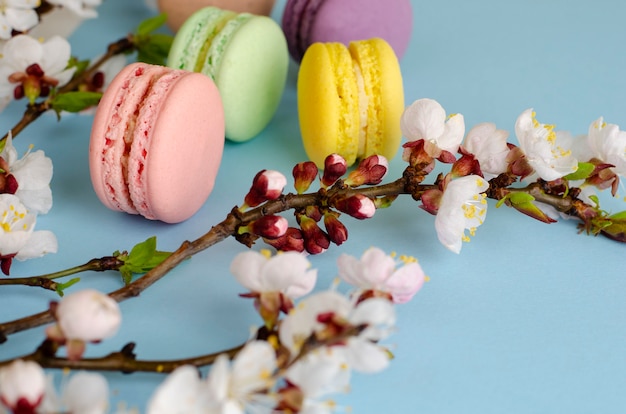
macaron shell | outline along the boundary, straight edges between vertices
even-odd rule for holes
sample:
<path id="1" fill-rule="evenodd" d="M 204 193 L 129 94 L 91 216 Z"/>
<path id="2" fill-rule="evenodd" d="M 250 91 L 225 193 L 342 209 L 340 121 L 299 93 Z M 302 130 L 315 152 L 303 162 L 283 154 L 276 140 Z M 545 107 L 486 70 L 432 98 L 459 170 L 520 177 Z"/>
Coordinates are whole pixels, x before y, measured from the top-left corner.
<path id="1" fill-rule="evenodd" d="M 315 43 L 307 50 L 298 74 L 298 109 L 300 126 L 304 147 L 307 155 L 319 168 L 323 167 L 325 158 L 332 153 L 341 154 L 349 164 L 354 163 L 357 157 L 359 129 L 360 127 L 358 101 L 358 90 L 351 57 L 346 47 L 338 43 Z"/>
<path id="2" fill-rule="evenodd" d="M 349 50 L 353 59 L 359 66 L 364 79 L 365 91 L 368 97 L 368 109 L 365 149 L 359 156 L 364 157 L 375 154 L 382 155 L 389 159 L 394 157 L 400 145 L 402 134 L 400 127 L 400 121 L 404 108 L 404 92 L 401 72 L 397 57 L 389 44 L 381 39 L 375 38 L 350 43 Z"/>
<path id="3" fill-rule="evenodd" d="M 190 73 L 176 81 L 162 103 L 147 148 L 144 176 L 146 201 L 156 219 L 170 223 L 180 222 L 192 216 L 204 203 L 213 189 L 221 160 L 224 143 L 224 116 L 218 89 L 202 74 Z"/>
<path id="4" fill-rule="evenodd" d="M 215 80 L 222 98 L 226 121 L 226 137 L 233 141 L 245 141 L 255 136 L 267 126 L 276 111 L 282 97 L 286 81 L 289 59 L 286 42 L 281 28 L 270 18 L 263 16 L 253 16 L 236 30 L 230 39 L 224 42 L 220 64 L 215 73 Z"/>

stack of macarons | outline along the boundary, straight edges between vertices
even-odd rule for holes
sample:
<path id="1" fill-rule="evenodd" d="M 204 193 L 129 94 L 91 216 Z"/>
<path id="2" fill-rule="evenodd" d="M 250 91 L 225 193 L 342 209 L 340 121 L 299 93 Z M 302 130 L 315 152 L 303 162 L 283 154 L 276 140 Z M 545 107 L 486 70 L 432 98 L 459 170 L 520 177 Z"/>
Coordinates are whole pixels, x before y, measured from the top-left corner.
<path id="1" fill-rule="evenodd" d="M 203 73 L 213 79 L 219 89 L 224 108 L 226 127 L 226 137 L 233 141 L 245 141 L 259 134 L 268 124 L 276 111 L 283 93 L 286 82 L 289 58 L 285 37 L 279 25 L 269 17 L 235 12 L 214 7 L 206 7 L 197 11 L 186 20 L 177 32 L 168 57 L 167 65 L 173 68 Z"/>
<path id="2" fill-rule="evenodd" d="M 224 115 L 219 93 L 212 79 L 200 74 L 168 68 L 163 66 L 135 63 L 127 66 L 115 77 L 105 92 L 97 108 L 92 127 L 89 150 L 90 173 L 94 191 L 104 205 L 112 209 L 170 223 L 176 223 L 188 219 L 202 207 L 212 190 L 221 160 L 224 143 Z"/>

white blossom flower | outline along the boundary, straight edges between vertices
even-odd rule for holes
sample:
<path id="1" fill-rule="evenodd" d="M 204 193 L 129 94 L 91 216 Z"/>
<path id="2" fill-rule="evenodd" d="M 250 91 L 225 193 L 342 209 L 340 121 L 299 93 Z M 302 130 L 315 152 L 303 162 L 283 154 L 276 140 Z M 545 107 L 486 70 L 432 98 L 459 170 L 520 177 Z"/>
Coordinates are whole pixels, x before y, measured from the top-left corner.
<path id="1" fill-rule="evenodd" d="M 267 341 L 254 341 L 245 345 L 231 364 L 225 354 L 220 355 L 214 363 L 208 376 L 205 380 L 200 378 L 196 369 L 191 366 L 184 366 L 177 369 L 169 375 L 165 381 L 155 392 L 148 404 L 147 414 L 169 414 L 174 412 L 194 414 L 243 414 L 248 407 L 254 409 L 259 404 L 271 406 L 274 401 L 265 399 L 263 394 L 273 386 L 273 374 L 277 367 L 276 362 L 275 351 Z"/>
<path id="2" fill-rule="evenodd" d="M 18 35 L 7 41 L 3 51 L 3 57 L 0 61 L 0 96 L 24 95 L 33 100 L 40 96 L 45 96 L 51 87 L 60 87 L 69 82 L 76 68 L 67 68 L 68 63 L 71 56 L 71 47 L 67 40 L 59 36 L 55 36 L 42 43 L 29 35 Z"/>
<path id="3" fill-rule="evenodd" d="M 489 186 L 486 180 L 476 175 L 468 175 L 451 181 L 447 186 L 442 197 L 439 209 L 435 219 L 435 226 L 439 241 L 447 248 L 456 253 L 460 252 L 462 245 L 462 241 L 469 241 L 469 236 L 465 233 L 468 229 L 470 235 L 474 235 L 475 229 L 484 222 L 487 209 L 486 195 L 482 192 L 487 190 Z"/>
<path id="4" fill-rule="evenodd" d="M 254 251 L 246 251 L 237 255 L 231 265 L 230 270 L 237 281 L 252 292 L 281 292 L 290 298 L 294 299 L 309 293 L 315 286 L 318 271 L 310 268 L 310 263 L 302 254 L 295 252 L 284 252 L 268 258 L 265 254 Z"/>
<path id="5" fill-rule="evenodd" d="M 21 159 L 17 159 L 17 152 L 12 143 L 12 138 L 10 132 L 4 148 L 0 154 L 0 165 L 3 159 L 6 163 L 3 173 L 13 175 L 18 185 L 17 191 L 14 193 L 29 211 L 36 213 L 44 214 L 48 212 L 52 205 L 52 193 L 50 187 L 53 171 L 52 161 L 40 150 L 27 152 Z"/>
<path id="6" fill-rule="evenodd" d="M 0 0 L 0 39 L 11 39 L 13 29 L 18 32 L 24 32 L 35 26 L 39 21 L 37 13 L 34 9 L 40 5 L 40 0 Z"/>
<path id="7" fill-rule="evenodd" d="M 413 141 L 424 140 L 425 144 L 425 150 L 432 158 L 437 158 L 441 155 L 442 151 L 446 151 L 452 154 L 456 153 L 462 141 L 465 131 L 464 117 L 460 114 L 452 114 L 447 117 L 444 108 L 435 100 L 424 98 L 416 101 L 406 108 L 401 118 L 401 130 L 408 141 Z M 408 155 L 406 150 L 402 157 L 406 160 Z"/>
<path id="8" fill-rule="evenodd" d="M 121 323 L 121 314 L 118 303 L 110 297 L 93 289 L 87 289 L 66 295 L 56 306 L 54 312 L 57 323 L 46 330 L 47 337 L 66 344 L 69 359 L 79 359 L 82 355 L 86 342 L 96 342 L 113 336 L 117 331 Z"/>
<path id="9" fill-rule="evenodd" d="M 97 13 L 96 8 L 101 4 L 102 0 L 48 0 L 49 3 L 69 9 L 77 15 L 83 18 L 93 18 L 97 17 Z"/>
<path id="10" fill-rule="evenodd" d="M 46 387 L 46 379 L 44 371 L 36 362 L 17 360 L 8 365 L 0 369 L 0 406 L 3 404 L 10 410 L 14 412 L 35 412 L 34 408 L 39 406 L 43 399 Z"/>
<path id="11" fill-rule="evenodd" d="M 54 385 L 54 378 L 51 374 L 47 378 L 47 383 L 46 392 L 43 400 L 37 411 L 38 414 L 52 414 L 65 412 L 75 414 L 104 414 L 108 412 L 109 406 L 109 386 L 106 378 L 102 375 L 97 373 L 80 371 L 72 375 L 67 381 L 63 380 L 61 384 L 61 390 L 58 394 Z"/>
<path id="12" fill-rule="evenodd" d="M 518 117 L 515 127 L 516 134 L 522 151 L 525 155 L 528 162 L 542 179 L 549 181 L 555 180 L 576 171 L 579 163 L 572 153 L 572 138 L 569 133 L 562 131 L 554 131 L 554 125 L 541 124 L 536 119 L 532 109 L 527 109 Z"/>
<path id="13" fill-rule="evenodd" d="M 603 162 L 614 165 L 611 169 L 615 174 L 622 176 L 626 176 L 626 131 L 621 131 L 618 125 L 614 124 L 607 124 L 602 117 L 591 123 L 589 128 L 587 142 L 592 153 L 591 156 L 598 159 Z"/>
<path id="14" fill-rule="evenodd" d="M 301 401 L 297 411 L 302 414 L 328 414 L 335 412 L 336 404 L 334 400 L 325 397 L 332 394 L 349 392 L 349 385 L 351 372 L 343 357 L 343 353 L 336 352 L 331 348 L 316 352 L 312 352 L 289 367 L 285 374 L 285 378 L 289 381 L 290 386 L 284 391 L 293 392 L 292 387 L 296 387 L 300 397 L 294 400 Z"/>
<path id="15" fill-rule="evenodd" d="M 206 403 L 203 404 L 202 391 L 205 385 L 199 375 L 197 368 L 189 365 L 185 365 L 174 370 L 156 390 L 150 399 L 147 406 L 147 414 L 168 414 L 175 413 L 198 414 L 207 412 L 203 407 Z"/>
<path id="16" fill-rule="evenodd" d="M 491 178 L 507 171 L 508 165 L 506 158 L 510 150 L 507 145 L 508 132 L 504 130 L 498 130 L 495 124 L 491 123 L 480 123 L 473 127 L 468 133 L 462 146 L 478 160 L 482 171 L 486 178 Z"/>
<path id="17" fill-rule="evenodd" d="M 369 291 L 382 292 L 390 295 L 394 303 L 404 303 L 410 300 L 423 285 L 425 277 L 423 270 L 416 260 L 407 258 L 403 266 L 396 268 L 396 261 L 379 248 L 373 247 L 365 251 L 360 260 L 355 257 L 343 253 L 338 259 L 339 276 L 348 283 L 359 288 L 363 291 Z"/>
<path id="18" fill-rule="evenodd" d="M 332 339 L 332 334 L 339 329 L 365 325 L 365 329 L 356 336 L 351 336 L 341 341 L 341 345 L 334 346 L 333 352 L 343 352 L 346 362 L 350 368 L 362 372 L 376 372 L 386 368 L 389 362 L 389 357 L 386 348 L 376 343 L 390 334 L 395 322 L 395 312 L 393 306 L 388 300 L 380 298 L 374 298 L 363 301 L 356 305 L 347 298 L 334 291 L 326 291 L 308 297 L 300 302 L 281 323 L 279 333 L 280 342 L 290 351 L 292 357 L 298 355 L 308 338 L 314 334 L 318 337 L 323 336 L 325 340 Z"/>
<path id="19" fill-rule="evenodd" d="M 34 231 L 36 223 L 36 215 L 28 211 L 17 196 L 10 194 L 0 194 L 0 266 L 5 274 L 8 274 L 13 257 L 21 261 L 42 256 L 48 253 L 52 253 L 56 252 L 58 247 L 56 238 L 53 233 L 46 231 Z"/>

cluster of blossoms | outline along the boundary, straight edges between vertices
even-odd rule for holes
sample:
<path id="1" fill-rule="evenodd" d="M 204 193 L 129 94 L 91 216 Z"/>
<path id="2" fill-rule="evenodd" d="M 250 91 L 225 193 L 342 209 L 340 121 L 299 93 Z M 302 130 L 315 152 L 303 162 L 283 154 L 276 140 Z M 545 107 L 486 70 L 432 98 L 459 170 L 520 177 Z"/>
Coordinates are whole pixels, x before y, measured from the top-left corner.
<path id="1" fill-rule="evenodd" d="M 38 214 L 46 214 L 52 205 L 52 196 L 50 188 L 50 183 L 52 176 L 52 162 L 41 150 L 28 152 L 20 160 L 9 136 L 0 154 L 0 268 L 4 274 L 8 275 L 13 259 L 24 260 L 41 256 L 48 253 L 57 251 L 57 240 L 53 233 L 46 231 L 34 231 Z"/>
<path id="2" fill-rule="evenodd" d="M 398 261 L 377 248 L 369 248 L 360 259 L 343 254 L 338 260 L 339 276 L 354 288 L 343 295 L 336 289 L 312 293 L 318 276 L 304 255 L 296 252 L 280 253 L 274 256 L 264 252 L 248 251 L 237 256 L 231 266 L 231 272 L 248 291 L 240 296 L 254 298 L 255 306 L 264 322 L 263 336 L 249 341 L 231 362 L 226 355 L 218 356 L 206 378 L 202 378 L 194 366 L 181 366 L 171 373 L 148 402 L 147 412 L 153 414 L 177 412 L 240 413 L 302 412 L 331 413 L 336 407 L 332 395 L 348 392 L 351 372 L 375 373 L 385 369 L 390 361 L 390 351 L 381 343 L 394 329 L 396 316 L 393 303 L 406 303 L 421 289 L 426 277 L 415 259 L 403 257 Z M 0 370 L 0 413 L 8 409 L 10 413 L 108 413 L 108 386 L 105 379 L 98 374 L 78 373 L 73 375 L 60 394 L 55 391 L 51 378 L 46 378 L 41 367 L 34 362 L 17 360 Z M 115 334 L 121 322 L 121 315 L 117 303 L 107 296 L 92 290 L 83 290 L 66 296 L 57 304 L 50 307 L 57 322 L 46 330 L 48 339 L 66 347 L 69 359 L 80 360 L 86 344 L 103 340 Z"/>
<path id="3" fill-rule="evenodd" d="M 567 132 L 555 130 L 554 125 L 540 123 L 532 109 L 524 110 L 517 120 L 514 130 L 520 146 L 507 142 L 508 132 L 499 129 L 492 123 L 482 123 L 475 126 L 465 135 L 465 124 L 462 114 L 448 115 L 438 102 L 429 99 L 419 99 L 405 110 L 401 122 L 402 131 L 408 141 L 404 146 L 403 158 L 419 174 L 426 175 L 434 169 L 435 160 L 452 164 L 451 172 L 438 179 L 438 188 L 421 193 L 422 209 L 436 215 L 435 224 L 439 240 L 451 250 L 458 253 L 461 249 L 462 241 L 466 241 L 485 220 L 487 207 L 486 192 L 489 188 L 489 180 L 505 175 L 509 184 L 518 180 L 539 180 L 554 193 L 561 195 L 566 194 L 571 184 L 575 184 L 587 192 L 611 187 L 613 196 L 617 192 L 620 176 L 626 175 L 626 133 L 613 124 L 606 124 L 602 118 L 592 122 L 586 136 L 574 138 Z M 513 207 L 528 215 L 546 222 L 553 221 L 559 213 L 545 205 L 524 196 L 523 202 L 511 203 Z M 502 198 L 514 195 L 513 189 L 506 193 Z M 592 197 L 584 200 L 592 203 Z M 458 160 L 454 153 L 460 153 Z"/>

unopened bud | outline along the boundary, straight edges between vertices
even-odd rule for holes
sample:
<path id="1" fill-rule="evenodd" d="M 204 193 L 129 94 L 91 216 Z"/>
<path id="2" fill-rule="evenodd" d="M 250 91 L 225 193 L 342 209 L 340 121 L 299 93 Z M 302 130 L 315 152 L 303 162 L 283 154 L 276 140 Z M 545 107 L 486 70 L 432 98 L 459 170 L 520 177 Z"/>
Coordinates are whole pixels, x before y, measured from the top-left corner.
<path id="1" fill-rule="evenodd" d="M 358 194 L 335 201 L 334 205 L 338 210 L 358 219 L 362 219 L 371 218 L 374 214 L 376 210 L 374 202 L 368 197 L 361 194 Z"/>
<path id="2" fill-rule="evenodd" d="M 287 182 L 285 177 L 281 172 L 270 170 L 262 170 L 254 177 L 252 185 L 248 193 L 244 199 L 245 205 L 249 207 L 255 207 L 266 201 L 277 199 L 281 194 Z"/>
<path id="3" fill-rule="evenodd" d="M 462 156 L 457 160 L 453 163 L 451 170 L 452 177 L 458 178 L 459 177 L 463 177 L 469 175 L 477 175 L 481 177 L 483 176 L 480 166 L 479 162 L 474 155 L 465 151 L 464 151 L 461 146 L 460 151 Z"/>
<path id="4" fill-rule="evenodd" d="M 337 245 L 340 245 L 347 240 L 348 236 L 348 231 L 344 224 L 338 219 L 338 214 L 333 212 L 327 212 L 324 216 L 324 224 L 329 237 L 331 241 Z"/>
<path id="5" fill-rule="evenodd" d="M 320 254 L 327 250 L 330 245 L 330 240 L 327 234 L 321 230 L 315 221 L 305 216 L 300 218 L 300 223 L 304 238 L 304 246 L 307 252 L 311 254 Z"/>
<path id="6" fill-rule="evenodd" d="M 284 217 L 272 215 L 266 215 L 268 216 L 263 216 L 259 219 L 253 222 L 248 226 L 251 232 L 262 237 L 271 239 L 283 236 L 287 230 L 288 226 L 288 221 Z"/>
<path id="7" fill-rule="evenodd" d="M 325 160 L 323 175 L 321 181 L 324 186 L 328 187 L 332 186 L 335 182 L 345 174 L 347 170 L 347 164 L 344 158 L 337 154 L 330 154 Z"/>
<path id="8" fill-rule="evenodd" d="M 303 235 L 300 229 L 293 227 L 288 227 L 285 233 L 281 236 L 276 238 L 270 239 L 263 239 L 269 245 L 280 251 L 286 252 L 287 251 L 291 251 L 304 252 L 304 242 Z"/>
<path id="9" fill-rule="evenodd" d="M 429 189 L 424 192 L 421 197 L 422 205 L 419 206 L 429 213 L 433 215 L 437 214 L 441 203 L 441 199 L 443 195 L 442 191 L 438 189 Z"/>
<path id="10" fill-rule="evenodd" d="M 118 303 L 109 296 L 92 289 L 86 289 L 66 296 L 57 304 L 53 304 L 51 308 L 57 321 L 56 325 L 51 326 L 45 331 L 49 339 L 68 344 L 68 358 L 77 360 L 81 357 L 85 342 L 96 342 L 114 335 L 117 331 L 121 323 L 121 314 Z M 70 346 L 76 351 L 71 353 Z"/>
<path id="11" fill-rule="evenodd" d="M 349 174 L 348 178 L 344 182 L 351 187 L 357 187 L 361 185 L 376 185 L 380 183 L 388 171 L 388 162 L 386 158 L 380 155 L 371 155 L 360 162 L 357 168 Z"/>
<path id="12" fill-rule="evenodd" d="M 292 173 L 294 178 L 294 186 L 298 194 L 306 192 L 312 183 L 317 177 L 318 173 L 318 169 L 315 163 L 311 161 L 307 161 L 296 164 L 293 169 Z"/>

